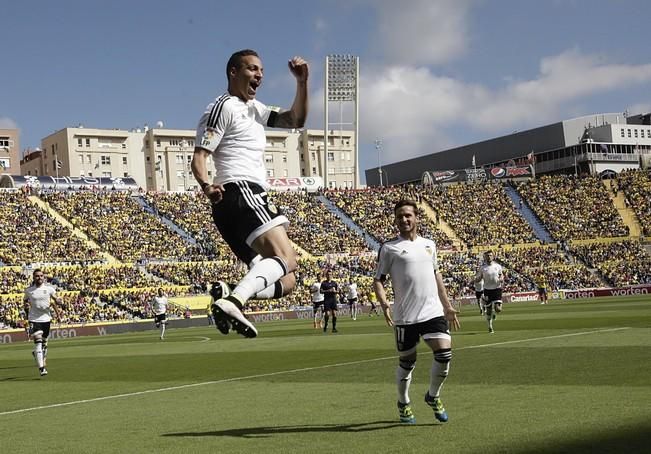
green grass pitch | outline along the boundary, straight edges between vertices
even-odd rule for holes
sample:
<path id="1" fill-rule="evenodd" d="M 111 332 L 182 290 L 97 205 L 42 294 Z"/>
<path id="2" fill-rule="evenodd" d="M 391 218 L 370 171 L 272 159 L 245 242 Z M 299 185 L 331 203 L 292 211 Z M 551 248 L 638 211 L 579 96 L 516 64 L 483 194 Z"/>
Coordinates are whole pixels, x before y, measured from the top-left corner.
<path id="1" fill-rule="evenodd" d="M 554 302 L 546 306 L 530 303 L 509 304 L 495 322 L 496 334 L 489 334 L 474 305 L 463 307 L 461 331 L 453 334 L 454 357 L 442 397 L 451 420 L 445 424 L 438 423 L 424 401 L 432 355 L 422 344 L 410 392 L 417 425 L 398 424 L 394 378 L 396 363 L 392 332 L 380 317 L 340 318 L 337 335 L 312 329 L 310 320 L 260 323 L 260 337 L 249 341 L 232 334 L 224 337 L 211 327 L 168 330 L 166 341 L 159 341 L 157 332 L 54 340 L 50 342 L 47 377 L 40 378 L 30 353 L 32 343 L 0 344 L 0 427 L 2 452 L 11 453 L 391 453 L 634 453 L 651 452 L 651 298 L 645 296 L 584 301 Z"/>

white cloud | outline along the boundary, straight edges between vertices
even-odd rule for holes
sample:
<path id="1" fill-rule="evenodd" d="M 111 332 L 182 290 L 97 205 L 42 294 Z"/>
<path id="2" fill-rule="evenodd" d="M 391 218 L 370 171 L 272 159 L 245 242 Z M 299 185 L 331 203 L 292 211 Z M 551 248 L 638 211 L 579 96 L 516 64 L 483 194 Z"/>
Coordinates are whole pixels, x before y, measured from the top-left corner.
<path id="1" fill-rule="evenodd" d="M 0 116 L 0 129 L 18 129 L 17 123 L 12 119 L 8 117 Z"/>
<path id="2" fill-rule="evenodd" d="M 440 64 L 463 55 L 468 47 L 468 24 L 467 17 L 471 2 L 467 0 L 412 0 L 405 2 L 388 0 L 376 3 L 378 10 L 378 26 L 373 41 L 376 45 L 376 52 L 384 56 L 389 63 L 415 65 Z"/>
<path id="3" fill-rule="evenodd" d="M 541 59 L 539 74 L 533 79 L 506 82 L 505 86 L 497 90 L 436 75 L 429 68 L 409 66 L 394 66 L 376 71 L 368 71 L 372 76 L 361 79 L 360 126 L 361 141 L 369 143 L 378 138 L 394 142 L 394 147 L 385 146 L 385 162 L 393 162 L 443 149 L 454 141 L 444 133 L 453 126 L 476 131 L 500 133 L 505 130 L 539 126 L 548 122 L 557 121 L 575 103 L 584 98 L 619 89 L 651 82 L 651 64 L 630 65 L 609 63 L 598 57 L 581 54 L 576 48 L 557 55 Z"/>

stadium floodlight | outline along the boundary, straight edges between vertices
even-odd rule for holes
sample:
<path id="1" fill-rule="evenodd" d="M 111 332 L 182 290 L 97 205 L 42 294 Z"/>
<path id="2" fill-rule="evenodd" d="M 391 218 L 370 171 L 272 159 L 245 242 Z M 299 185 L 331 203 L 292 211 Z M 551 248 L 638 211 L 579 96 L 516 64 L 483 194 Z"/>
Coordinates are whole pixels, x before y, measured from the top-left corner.
<path id="1" fill-rule="evenodd" d="M 359 86 L 359 57 L 348 54 L 334 54 L 326 57 L 325 74 L 324 107 L 324 149 L 321 157 L 324 185 L 329 188 L 328 155 L 328 133 L 331 129 L 329 125 L 329 102 L 338 102 L 340 106 L 340 117 L 342 116 L 341 102 L 354 102 L 354 118 L 353 122 L 355 134 L 354 139 L 354 178 L 353 187 L 357 188 L 359 184 L 359 161 L 358 157 L 359 151 L 358 142 L 359 130 L 358 132 L 359 114 L 358 96 Z M 343 119 L 340 118 L 339 126 L 340 131 L 343 125 Z"/>
<path id="2" fill-rule="evenodd" d="M 327 92 L 329 101 L 355 101 L 357 93 L 357 75 L 358 57 L 350 55 L 331 55 L 327 57 Z"/>

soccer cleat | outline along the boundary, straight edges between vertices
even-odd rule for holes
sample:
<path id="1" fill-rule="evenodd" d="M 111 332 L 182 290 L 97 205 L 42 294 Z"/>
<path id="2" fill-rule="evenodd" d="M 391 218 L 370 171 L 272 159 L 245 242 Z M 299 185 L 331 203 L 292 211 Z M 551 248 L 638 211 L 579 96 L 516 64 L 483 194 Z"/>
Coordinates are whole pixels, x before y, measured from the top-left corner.
<path id="1" fill-rule="evenodd" d="M 222 334 L 226 335 L 229 333 L 231 325 L 227 316 L 214 302 L 211 306 L 211 310 L 213 315 L 215 326 Z"/>
<path id="2" fill-rule="evenodd" d="M 45 367 L 41 367 L 43 368 L 39 368 L 39 371 L 41 376 L 45 376 L 49 374 L 48 373 Z"/>
<path id="3" fill-rule="evenodd" d="M 332 333 L 338 333 L 338 330 L 335 328 L 333 328 L 332 331 Z"/>
<path id="4" fill-rule="evenodd" d="M 218 313 L 219 317 L 224 320 L 239 334 L 248 338 L 253 338 L 257 337 L 257 330 L 241 311 L 242 303 L 235 295 L 231 295 L 225 298 L 220 299 L 213 304 L 213 308 L 218 309 L 214 312 Z M 222 333 L 227 334 L 222 329 L 218 327 L 218 328 Z M 217 315 L 214 320 L 218 320 Z"/>
<path id="5" fill-rule="evenodd" d="M 491 327 L 489 327 L 488 332 L 491 334 L 495 333 L 494 332 L 493 328 Z"/>
<path id="6" fill-rule="evenodd" d="M 400 422 L 407 424 L 415 424 L 416 420 L 412 410 L 409 404 L 404 404 L 398 401 L 397 406 L 398 406 Z"/>
<path id="7" fill-rule="evenodd" d="M 443 422 L 448 422 L 448 415 L 444 407 L 440 398 L 430 396 L 429 391 L 425 395 L 425 402 L 433 409 L 435 417 L 438 421 Z"/>

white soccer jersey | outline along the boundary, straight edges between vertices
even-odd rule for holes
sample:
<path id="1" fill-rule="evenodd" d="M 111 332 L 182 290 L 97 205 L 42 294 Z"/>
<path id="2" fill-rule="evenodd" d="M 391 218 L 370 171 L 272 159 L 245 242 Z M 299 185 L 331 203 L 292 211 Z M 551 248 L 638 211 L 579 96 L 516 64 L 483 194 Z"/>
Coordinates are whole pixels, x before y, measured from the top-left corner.
<path id="1" fill-rule="evenodd" d="M 168 302 L 167 297 L 163 296 L 162 297 L 156 296 L 155 298 L 154 296 L 153 306 L 153 310 L 155 315 L 158 315 L 165 314 Z"/>
<path id="2" fill-rule="evenodd" d="M 380 250 L 375 277 L 379 280 L 382 275 L 390 275 L 395 297 L 393 308 L 393 319 L 396 325 L 414 324 L 444 315 L 443 307 L 438 294 L 438 288 L 436 280 L 436 272 L 438 268 L 435 243 L 431 240 L 419 236 L 413 241 L 408 240 L 401 237 L 385 243 Z"/>
<path id="3" fill-rule="evenodd" d="M 357 285 L 356 283 L 350 283 L 347 287 L 347 299 L 352 300 L 352 299 L 356 299 L 358 298 Z"/>
<path id="4" fill-rule="evenodd" d="M 480 268 L 480 272 L 482 276 L 484 284 L 484 289 L 490 290 L 494 289 L 501 288 L 502 266 L 494 261 L 489 264 L 483 264 Z"/>
<path id="5" fill-rule="evenodd" d="M 24 298 L 28 301 L 30 305 L 28 319 L 31 322 L 50 322 L 52 318 L 50 311 L 50 299 L 57 296 L 55 288 L 47 284 L 43 284 L 39 286 L 32 285 L 25 290 Z"/>
<path id="6" fill-rule="evenodd" d="M 214 184 L 225 184 L 231 182 L 244 180 L 256 183 L 268 190 L 264 160 L 264 154 L 266 143 L 266 136 L 264 128 L 273 109 L 254 99 L 247 102 L 226 93 L 207 106 L 206 110 L 200 119 L 196 134 L 196 145 L 212 153 L 212 157 L 215 168 Z"/>
<path id="7" fill-rule="evenodd" d="M 324 300 L 324 295 L 321 291 L 320 289 L 321 287 L 319 282 L 315 282 L 310 288 L 310 290 L 312 298 L 312 302 L 314 303 L 323 302 Z"/>

